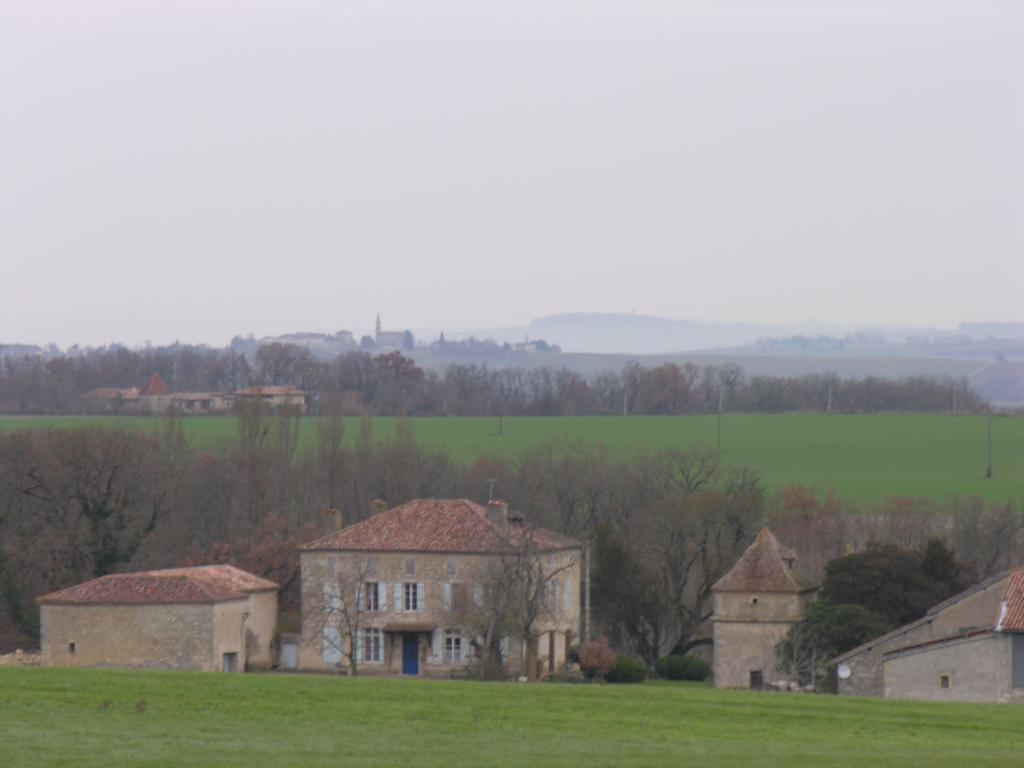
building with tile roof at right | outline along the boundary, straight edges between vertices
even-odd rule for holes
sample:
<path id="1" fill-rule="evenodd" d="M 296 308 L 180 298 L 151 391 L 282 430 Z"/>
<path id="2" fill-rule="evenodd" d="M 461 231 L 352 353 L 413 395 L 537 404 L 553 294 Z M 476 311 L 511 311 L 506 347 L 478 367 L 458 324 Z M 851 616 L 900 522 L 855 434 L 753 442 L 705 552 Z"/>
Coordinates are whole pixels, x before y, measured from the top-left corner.
<path id="1" fill-rule="evenodd" d="M 1024 701 L 1024 569 L 1016 568 L 988 578 L 933 607 L 923 617 L 850 650 L 833 660 L 838 680 L 838 692 L 843 695 L 869 695 L 896 698 L 984 702 Z"/>
<path id="2" fill-rule="evenodd" d="M 795 569 L 796 554 L 781 545 L 769 529 L 764 528 L 730 571 L 712 587 L 714 608 L 712 617 L 713 637 L 713 678 L 715 687 L 760 689 L 779 684 L 784 676 L 778 670 L 775 648 L 786 635 L 790 627 L 804 617 L 817 592 L 817 586 Z"/>

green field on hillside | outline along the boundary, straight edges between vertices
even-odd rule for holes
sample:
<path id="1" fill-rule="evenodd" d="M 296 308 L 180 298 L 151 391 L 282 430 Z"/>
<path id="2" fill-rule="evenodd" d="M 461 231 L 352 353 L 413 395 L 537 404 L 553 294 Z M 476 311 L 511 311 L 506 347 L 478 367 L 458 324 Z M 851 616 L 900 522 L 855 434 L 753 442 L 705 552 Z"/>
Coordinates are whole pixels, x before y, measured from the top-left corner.
<path id="1" fill-rule="evenodd" d="M 864 415 L 797 414 L 726 414 L 722 421 L 724 461 L 754 467 L 772 490 L 794 482 L 825 490 L 833 489 L 844 499 L 856 502 L 872 502 L 891 495 L 924 496 L 939 499 L 976 494 L 990 500 L 1020 500 L 1024 495 L 1024 418 L 1006 416 L 993 419 L 994 478 L 986 481 L 986 422 L 983 416 L 878 414 Z M 512 456 L 547 440 L 565 439 L 604 443 L 614 454 L 625 457 L 640 450 L 715 444 L 715 416 L 639 417 L 507 417 L 500 437 L 496 418 L 413 418 L 414 437 L 425 445 L 445 448 L 459 461 L 469 461 L 480 456 Z M 0 417 L 0 430 L 34 427 L 103 424 L 150 431 L 159 429 L 161 419 L 140 417 Z M 193 417 L 183 419 L 190 442 L 200 448 L 213 451 L 236 436 L 232 417 Z M 394 435 L 395 419 L 377 418 L 373 420 L 375 434 L 382 440 Z M 315 433 L 315 418 L 306 418 L 302 427 L 302 442 L 308 447 Z M 359 430 L 358 419 L 347 420 L 347 437 L 353 441 Z"/>
<path id="2" fill-rule="evenodd" d="M 1024 763 L 1024 708 L 1013 706 L 907 702 L 811 695 L 719 691 L 689 684 L 652 682 L 632 686 L 498 683 L 272 675 L 228 675 L 177 672 L 0 668 L 0 765 L 11 767 L 103 765 L 107 768 L 153 766 L 420 766 L 744 766 L 1018 766 Z"/>

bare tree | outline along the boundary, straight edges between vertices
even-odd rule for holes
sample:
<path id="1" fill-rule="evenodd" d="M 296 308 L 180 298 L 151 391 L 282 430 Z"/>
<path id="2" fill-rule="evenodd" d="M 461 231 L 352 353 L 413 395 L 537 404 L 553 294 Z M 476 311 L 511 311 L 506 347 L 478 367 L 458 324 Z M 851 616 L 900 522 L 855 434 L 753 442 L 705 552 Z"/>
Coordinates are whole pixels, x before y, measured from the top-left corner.
<path id="1" fill-rule="evenodd" d="M 350 674 L 356 677 L 361 656 L 361 635 L 367 614 L 381 609 L 386 598 L 379 582 L 369 581 L 374 570 L 372 561 L 368 558 L 339 560 L 328 557 L 328 572 L 322 584 L 322 593 L 304 596 L 302 609 L 308 612 L 308 618 L 327 647 L 337 652 L 339 658 L 346 659 Z M 383 646 L 377 651 L 383 655 Z"/>

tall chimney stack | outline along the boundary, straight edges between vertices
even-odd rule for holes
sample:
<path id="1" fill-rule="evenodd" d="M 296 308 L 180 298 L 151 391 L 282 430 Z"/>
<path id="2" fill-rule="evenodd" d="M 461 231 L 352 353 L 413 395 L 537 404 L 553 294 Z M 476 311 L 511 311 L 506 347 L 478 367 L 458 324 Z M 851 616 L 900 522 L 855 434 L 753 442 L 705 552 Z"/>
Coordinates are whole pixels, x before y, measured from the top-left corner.
<path id="1" fill-rule="evenodd" d="M 498 499 L 492 499 L 487 504 L 487 516 L 488 520 L 497 525 L 503 527 L 508 526 L 508 505 L 506 501 Z"/>
<path id="2" fill-rule="evenodd" d="M 342 529 L 342 515 L 339 509 L 330 508 L 323 511 L 324 521 L 324 525 L 326 529 L 326 533 L 330 533 Z"/>
<path id="3" fill-rule="evenodd" d="M 371 501 L 371 514 L 377 514 L 386 511 L 388 508 L 387 502 L 384 500 L 379 498 Z"/>

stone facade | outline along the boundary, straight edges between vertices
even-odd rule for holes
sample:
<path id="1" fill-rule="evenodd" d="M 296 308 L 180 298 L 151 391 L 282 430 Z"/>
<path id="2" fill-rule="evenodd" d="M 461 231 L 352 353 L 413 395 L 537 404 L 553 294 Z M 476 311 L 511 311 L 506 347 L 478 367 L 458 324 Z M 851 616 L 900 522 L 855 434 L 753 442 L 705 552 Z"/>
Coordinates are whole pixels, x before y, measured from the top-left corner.
<path id="1" fill-rule="evenodd" d="M 331 584 L 347 585 L 362 582 L 364 596 L 377 584 L 377 610 L 360 610 L 361 636 L 366 637 L 366 630 L 380 632 L 381 656 L 361 648 L 357 652 L 359 674 L 409 674 L 412 668 L 403 661 L 405 644 L 415 642 L 417 661 L 415 675 L 450 677 L 473 660 L 476 642 L 469 618 L 484 599 L 480 586 L 498 561 L 498 555 L 451 552 L 353 552 L 313 551 L 301 553 L 303 622 L 299 658 L 299 669 L 322 671 L 345 669 L 350 646 L 341 629 L 333 630 L 323 608 L 330 600 Z M 535 676 L 563 668 L 567 651 L 580 631 L 581 551 L 575 548 L 542 555 L 546 573 L 555 573 L 551 602 L 537 622 L 536 646 L 529 655 L 523 645 L 506 639 L 501 645 L 508 673 Z M 406 591 L 415 593 L 414 610 L 407 610 Z M 533 669 L 526 669 L 526 657 L 535 657 Z"/>
<path id="2" fill-rule="evenodd" d="M 994 626 L 1005 590 L 1007 577 L 1005 575 L 984 582 L 935 607 L 923 618 L 899 628 L 836 658 L 836 667 L 845 666 L 838 678 L 838 693 L 842 695 L 888 696 L 885 680 L 884 661 L 886 654 L 901 648 Z"/>

